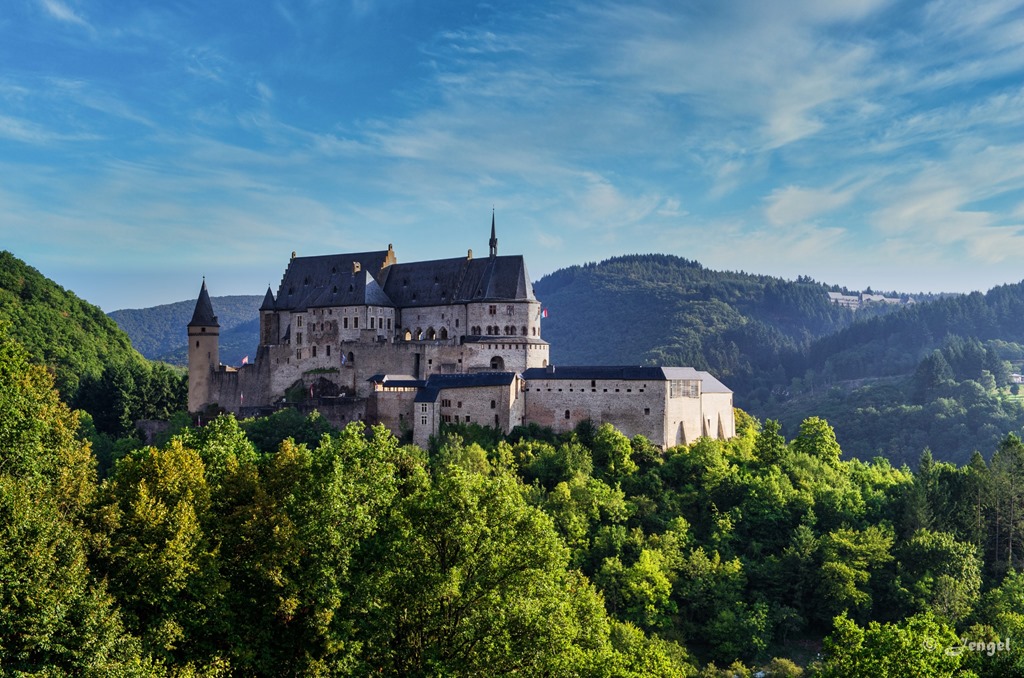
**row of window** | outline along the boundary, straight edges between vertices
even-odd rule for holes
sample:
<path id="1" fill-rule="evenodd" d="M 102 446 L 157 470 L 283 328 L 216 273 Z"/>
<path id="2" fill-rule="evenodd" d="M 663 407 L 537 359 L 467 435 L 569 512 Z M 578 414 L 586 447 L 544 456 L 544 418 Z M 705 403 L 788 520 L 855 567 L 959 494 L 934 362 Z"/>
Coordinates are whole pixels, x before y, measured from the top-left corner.
<path id="1" fill-rule="evenodd" d="M 472 326 L 470 334 L 476 336 L 497 336 L 502 335 L 515 336 L 517 333 L 517 328 L 514 326 L 506 326 L 502 327 L 496 326 L 487 326 L 485 334 L 483 326 Z M 527 326 L 522 326 L 519 330 L 522 336 L 526 336 L 532 332 L 532 336 L 536 336 L 536 327 L 528 329 Z"/>
<path id="2" fill-rule="evenodd" d="M 552 392 L 553 388 L 548 388 L 544 389 L 540 388 L 534 388 L 534 392 L 540 392 L 545 390 L 548 392 Z M 575 390 L 581 392 L 585 392 L 589 389 L 581 388 Z M 619 393 L 622 390 L 619 388 L 612 389 L 615 393 Z M 631 393 L 634 390 L 631 388 L 624 389 L 627 393 Z M 604 393 L 608 393 L 610 389 L 606 388 L 601 389 Z M 597 392 L 597 388 L 591 388 L 589 392 Z M 637 392 L 644 392 L 645 388 L 639 388 Z M 557 392 L 563 392 L 563 388 L 557 388 Z M 568 391 L 573 392 L 574 388 L 569 388 Z M 530 389 L 526 387 L 525 391 L 529 391 Z"/>
<path id="3" fill-rule="evenodd" d="M 448 408 L 452 407 L 452 399 L 441 399 L 441 408 Z M 490 409 L 496 409 L 496 400 L 490 400 Z M 461 409 L 464 406 L 462 401 L 457 401 L 456 409 L 457 408 Z M 426 411 L 426 405 L 421 405 L 422 411 Z"/>
<path id="4" fill-rule="evenodd" d="M 670 380 L 670 398 L 677 398 L 681 397 L 696 398 L 700 397 L 699 388 L 699 381 L 693 380 Z"/>
<path id="5" fill-rule="evenodd" d="M 304 352 L 307 357 L 316 358 L 318 354 L 318 346 L 314 345 L 307 349 L 297 348 L 295 354 L 296 358 L 300 360 L 303 359 Z M 341 355 L 341 365 L 353 365 L 355 361 L 355 357 L 353 352 L 348 352 L 347 354 L 343 353 Z M 325 353 L 326 357 L 331 357 L 331 346 L 327 345 L 325 348 Z"/>

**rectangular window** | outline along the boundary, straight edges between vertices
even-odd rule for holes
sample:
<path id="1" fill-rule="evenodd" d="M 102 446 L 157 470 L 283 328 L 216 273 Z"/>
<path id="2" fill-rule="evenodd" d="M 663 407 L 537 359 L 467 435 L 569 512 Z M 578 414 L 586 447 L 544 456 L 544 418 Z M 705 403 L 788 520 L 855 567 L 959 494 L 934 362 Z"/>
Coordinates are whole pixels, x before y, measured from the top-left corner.
<path id="1" fill-rule="evenodd" d="M 515 312 L 515 307 L 512 305 L 507 305 L 506 308 L 506 314 L 510 316 L 513 316 Z"/>
<path id="2" fill-rule="evenodd" d="M 297 345 L 301 345 L 302 343 L 303 338 L 303 334 L 299 331 L 296 336 L 296 341 Z"/>
<path id="3" fill-rule="evenodd" d="M 297 349 L 296 352 L 296 357 L 297 359 L 301 359 L 301 349 Z"/>
<path id="4" fill-rule="evenodd" d="M 384 328 L 384 321 L 382 317 L 378 317 L 378 328 L 379 328 L 383 330 Z"/>
<path id="5" fill-rule="evenodd" d="M 470 415 L 466 415 L 465 417 L 465 421 L 468 422 L 470 422 Z"/>
<path id="6" fill-rule="evenodd" d="M 699 381 L 695 380 L 672 380 L 670 383 L 670 398 L 684 397 L 691 398 L 699 398 Z"/>
<path id="7" fill-rule="evenodd" d="M 387 330 L 391 330 L 392 328 L 392 320 L 393 319 L 389 318 L 387 320 Z"/>
<path id="8" fill-rule="evenodd" d="M 644 414 L 646 415 L 650 415 L 650 408 L 644 408 Z"/>
<path id="9" fill-rule="evenodd" d="M 330 357 L 331 353 L 331 347 L 329 344 L 326 348 L 326 356 L 329 357 Z"/>
<path id="10" fill-rule="evenodd" d="M 427 417 L 425 416 L 421 416 L 421 423 L 422 425 L 426 425 L 427 423 Z"/>
<path id="11" fill-rule="evenodd" d="M 354 329 L 358 329 L 359 325 L 359 318 L 354 316 L 353 321 L 353 327 Z"/>
<path id="12" fill-rule="evenodd" d="M 313 346 L 312 347 L 312 356 L 314 359 L 317 355 L 317 346 L 315 345 Z"/>
<path id="13" fill-rule="evenodd" d="M 297 327 L 302 327 L 303 323 L 303 317 L 301 316 L 297 316 Z"/>
<path id="14" fill-rule="evenodd" d="M 370 316 L 369 321 L 369 328 L 371 329 L 375 329 L 375 318 L 372 316 Z"/>
<path id="15" fill-rule="evenodd" d="M 426 413 L 427 411 L 427 405 L 425 404 L 421 404 L 421 411 L 422 413 Z"/>
<path id="16" fill-rule="evenodd" d="M 343 320 L 343 329 L 348 329 L 349 324 L 349 320 L 348 317 L 344 317 Z"/>
<path id="17" fill-rule="evenodd" d="M 490 305 L 489 308 L 489 315 L 496 315 L 497 311 L 497 306 L 495 305 Z"/>

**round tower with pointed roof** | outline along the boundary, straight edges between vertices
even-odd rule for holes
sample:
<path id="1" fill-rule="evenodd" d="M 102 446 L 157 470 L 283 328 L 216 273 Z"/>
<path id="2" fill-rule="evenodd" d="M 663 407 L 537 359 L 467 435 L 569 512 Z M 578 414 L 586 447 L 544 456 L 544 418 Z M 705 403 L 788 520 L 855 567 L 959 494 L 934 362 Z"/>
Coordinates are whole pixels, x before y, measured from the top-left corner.
<path id="1" fill-rule="evenodd" d="M 189 344 L 188 351 L 188 371 L 189 383 L 188 406 L 190 412 L 197 412 L 211 402 L 211 389 L 214 371 L 219 368 L 219 324 L 215 315 L 204 278 L 192 318 L 187 327 Z"/>

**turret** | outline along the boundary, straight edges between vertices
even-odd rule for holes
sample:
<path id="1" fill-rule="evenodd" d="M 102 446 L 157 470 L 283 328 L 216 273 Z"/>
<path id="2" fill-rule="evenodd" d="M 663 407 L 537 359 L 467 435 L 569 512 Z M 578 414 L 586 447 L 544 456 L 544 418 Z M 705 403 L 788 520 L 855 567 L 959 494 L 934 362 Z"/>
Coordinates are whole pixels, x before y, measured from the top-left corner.
<path id="1" fill-rule="evenodd" d="M 212 304 L 204 278 L 191 321 L 187 324 L 187 330 L 189 343 L 188 350 L 189 393 L 188 402 L 189 412 L 196 412 L 211 402 L 211 389 L 214 371 L 219 368 L 219 324 L 213 312 Z"/>
<path id="2" fill-rule="evenodd" d="M 260 341 L 261 345 L 273 345 L 279 343 L 279 316 L 276 310 L 276 304 L 272 290 L 269 286 L 260 308 Z"/>

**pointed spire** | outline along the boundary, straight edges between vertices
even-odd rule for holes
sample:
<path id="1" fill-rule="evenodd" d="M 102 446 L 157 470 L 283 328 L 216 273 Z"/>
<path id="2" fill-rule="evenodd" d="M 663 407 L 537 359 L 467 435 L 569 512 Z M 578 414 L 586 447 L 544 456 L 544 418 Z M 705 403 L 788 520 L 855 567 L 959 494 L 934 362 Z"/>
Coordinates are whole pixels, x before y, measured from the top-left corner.
<path id="1" fill-rule="evenodd" d="M 261 311 L 270 311 L 274 310 L 275 306 L 275 301 L 271 287 L 268 284 L 268 289 L 260 308 L 258 309 Z"/>
<path id="2" fill-rule="evenodd" d="M 195 326 L 220 327 L 214 314 L 211 301 L 204 278 L 192 318 L 188 325 L 190 327 Z"/>
<path id="3" fill-rule="evenodd" d="M 497 256 L 497 245 L 498 241 L 496 236 L 495 217 L 494 210 L 492 207 L 492 217 L 491 232 L 489 244 L 490 252 L 490 257 L 493 258 Z"/>

